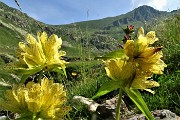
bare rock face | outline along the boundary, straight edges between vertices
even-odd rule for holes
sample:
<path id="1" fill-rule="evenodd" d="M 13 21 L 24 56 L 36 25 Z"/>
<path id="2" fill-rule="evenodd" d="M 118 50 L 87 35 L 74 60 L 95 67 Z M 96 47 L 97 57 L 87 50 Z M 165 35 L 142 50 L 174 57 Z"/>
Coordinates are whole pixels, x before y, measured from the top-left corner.
<path id="1" fill-rule="evenodd" d="M 156 110 L 151 113 L 154 115 L 154 116 L 156 120 L 178 120 L 179 119 L 180 120 L 180 118 L 174 113 L 168 110 L 164 109 L 165 110 Z"/>
<path id="2" fill-rule="evenodd" d="M 92 114 L 92 119 L 90 120 L 115 120 L 116 108 L 118 102 L 118 98 L 117 96 L 109 100 L 106 100 L 103 104 L 99 104 L 92 100 L 81 96 L 74 96 L 73 100 L 81 102 L 87 105 L 88 105 L 89 110 Z M 165 110 L 156 110 L 151 112 L 155 119 L 156 120 L 180 120 L 180 117 L 179 117 L 174 113 L 168 110 L 164 109 Z M 138 114 L 134 115 L 133 113 L 129 111 L 124 101 L 122 101 L 121 106 L 121 120 L 147 120 L 143 114 Z"/>
<path id="3" fill-rule="evenodd" d="M 162 110 L 156 110 L 151 112 L 153 115 L 155 119 L 156 120 L 180 120 L 180 117 L 179 117 L 174 113 L 168 110 L 164 109 Z M 139 115 L 135 115 L 132 117 L 127 120 L 146 120 L 145 116 L 141 114 Z"/>
<path id="4" fill-rule="evenodd" d="M 118 98 L 117 96 L 113 98 L 105 101 L 103 104 L 101 104 L 98 106 L 96 111 L 99 118 L 100 117 L 101 119 L 108 120 L 114 120 L 115 118 L 116 113 L 116 109 L 118 102 Z M 128 109 L 126 105 L 122 99 L 121 106 L 121 114 L 126 115 L 124 114 L 128 115 L 126 114 L 131 114 L 131 113 Z"/>
<path id="5" fill-rule="evenodd" d="M 74 96 L 74 98 L 73 99 L 80 102 L 84 103 L 84 104 L 88 105 L 89 110 L 92 114 L 93 112 L 93 117 L 96 116 L 96 118 L 100 118 L 102 120 L 115 120 L 116 108 L 116 107 L 118 103 L 118 98 L 117 96 L 111 99 L 107 100 L 102 104 L 99 104 L 94 101 L 84 97 L 80 96 Z M 131 113 L 128 109 L 125 103 L 124 102 L 123 100 L 121 103 L 121 112 L 123 115 L 127 114 L 131 114 Z M 92 120 L 97 120 L 93 118 Z M 96 114 L 96 115 L 94 114 L 95 112 Z"/>

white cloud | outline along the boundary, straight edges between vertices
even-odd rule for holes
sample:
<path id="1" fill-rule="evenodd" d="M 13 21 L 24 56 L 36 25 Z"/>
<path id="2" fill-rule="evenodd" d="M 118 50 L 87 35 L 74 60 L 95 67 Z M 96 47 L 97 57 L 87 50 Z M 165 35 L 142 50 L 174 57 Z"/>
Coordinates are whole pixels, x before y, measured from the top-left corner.
<path id="1" fill-rule="evenodd" d="M 169 11 L 174 10 L 180 7 L 180 1 L 178 0 L 131 0 L 131 5 L 132 5 L 131 9 L 133 9 L 143 5 L 147 5 L 152 7 L 158 10 L 165 11 L 171 10 Z"/>
<path id="2" fill-rule="evenodd" d="M 154 5 L 156 9 L 161 10 L 163 10 L 166 6 L 167 8 L 167 0 L 153 0 L 151 3 L 153 7 Z"/>

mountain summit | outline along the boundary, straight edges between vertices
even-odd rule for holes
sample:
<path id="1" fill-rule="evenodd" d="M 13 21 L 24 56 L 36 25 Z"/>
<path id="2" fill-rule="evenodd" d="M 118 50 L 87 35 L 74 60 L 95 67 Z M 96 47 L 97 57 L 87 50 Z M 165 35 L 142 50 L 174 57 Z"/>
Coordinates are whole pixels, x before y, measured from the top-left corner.
<path id="1" fill-rule="evenodd" d="M 132 18 L 135 20 L 140 21 L 144 20 L 147 21 L 152 20 L 154 18 L 168 14 L 168 12 L 162 11 L 157 10 L 152 7 L 144 5 L 145 6 L 141 6 L 137 8 L 130 12 L 132 14 Z"/>
<path id="2" fill-rule="evenodd" d="M 170 12 L 162 11 L 157 10 L 152 7 L 145 5 L 143 5 L 125 14 L 120 15 L 113 17 L 109 17 L 97 20 L 93 20 L 80 22 L 74 23 L 82 27 L 84 27 L 88 24 L 91 28 L 97 29 L 104 29 L 108 30 L 112 28 L 112 27 L 116 27 L 124 25 L 137 23 L 137 22 L 141 24 L 148 21 L 152 21 L 152 20 L 160 17 L 165 16 L 170 14 Z"/>

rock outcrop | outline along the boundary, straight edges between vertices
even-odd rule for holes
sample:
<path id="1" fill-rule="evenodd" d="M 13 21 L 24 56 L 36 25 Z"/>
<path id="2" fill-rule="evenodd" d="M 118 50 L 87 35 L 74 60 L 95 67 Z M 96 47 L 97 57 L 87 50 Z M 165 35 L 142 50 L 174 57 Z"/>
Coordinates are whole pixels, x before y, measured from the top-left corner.
<path id="1" fill-rule="evenodd" d="M 91 120 L 100 120 L 97 118 L 100 118 L 102 120 L 115 120 L 116 107 L 118 102 L 118 98 L 117 96 L 109 100 L 106 100 L 104 103 L 100 104 L 96 103 L 95 101 L 88 98 L 87 98 L 80 96 L 74 96 L 73 100 L 81 102 L 87 105 L 88 105 L 89 110 L 92 114 L 92 116 Z M 129 111 L 124 101 L 122 101 L 121 106 L 121 120 L 146 120 L 145 116 L 142 114 L 134 114 L 133 112 Z M 156 120 L 180 120 L 180 117 L 179 117 L 174 113 L 168 110 L 164 109 L 162 110 L 156 110 L 151 112 L 155 119 Z"/>

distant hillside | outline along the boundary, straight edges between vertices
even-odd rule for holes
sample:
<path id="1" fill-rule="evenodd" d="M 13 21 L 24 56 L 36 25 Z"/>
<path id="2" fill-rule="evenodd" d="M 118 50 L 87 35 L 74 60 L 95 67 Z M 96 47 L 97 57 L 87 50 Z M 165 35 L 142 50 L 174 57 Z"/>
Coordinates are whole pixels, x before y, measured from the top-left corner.
<path id="1" fill-rule="evenodd" d="M 40 31 L 45 31 L 50 35 L 54 33 L 58 35 L 59 37 L 63 37 L 64 42 L 63 43 L 63 48 L 66 47 L 65 49 L 72 51 L 77 48 L 75 48 L 70 46 L 74 46 L 70 44 L 68 42 L 69 39 L 71 41 L 70 37 L 68 36 L 69 34 L 65 28 L 64 31 L 61 27 L 57 26 L 49 25 L 36 20 L 33 18 L 28 16 L 27 14 L 23 13 L 19 10 L 12 8 L 1 2 L 0 3 L 0 53 L 9 52 L 7 53 L 14 54 L 16 47 L 18 44 L 18 42 L 24 40 L 27 33 L 30 33 L 36 35 L 37 32 Z M 68 47 L 71 47 L 69 50 Z"/>
<path id="2" fill-rule="evenodd" d="M 146 21 L 150 21 L 159 17 L 166 16 L 170 14 L 170 12 L 160 11 L 153 8 L 149 6 L 143 5 L 145 6 L 141 6 L 129 12 L 128 13 L 113 17 L 110 17 L 98 20 L 93 20 L 81 22 L 74 23 L 77 25 L 83 28 L 86 28 L 88 24 L 89 29 L 90 28 L 97 29 L 101 29 L 108 30 L 112 27 L 120 26 L 139 22 L 140 23 L 144 23 Z M 67 26 L 74 25 L 72 24 L 68 25 L 65 26 Z"/>
<path id="3" fill-rule="evenodd" d="M 145 6 L 141 6 L 125 14 L 123 14 L 118 16 L 105 18 L 97 20 L 93 20 L 80 22 L 75 23 L 66 25 L 59 26 L 70 30 L 74 28 L 75 25 L 77 28 L 81 28 L 81 30 L 85 31 L 89 31 L 93 36 L 97 35 L 104 36 L 110 36 L 116 39 L 117 40 L 122 40 L 122 39 L 124 35 L 122 28 L 123 27 L 124 29 L 127 25 L 131 25 L 131 24 L 135 26 L 135 29 L 139 28 L 140 26 L 144 26 L 150 22 L 152 22 L 157 19 L 162 19 L 165 17 L 171 16 L 172 14 L 177 12 L 172 12 L 160 11 L 153 8 L 149 6 L 143 5 Z"/>
<path id="4" fill-rule="evenodd" d="M 8 24 L 12 27 L 14 27 L 14 29 L 18 32 L 19 32 L 23 35 L 25 35 L 27 32 L 30 33 L 36 34 L 37 31 L 45 31 L 50 34 L 51 34 L 58 31 L 58 32 L 62 32 L 60 28 L 55 26 L 46 24 L 36 20 L 34 18 L 30 17 L 25 13 L 21 12 L 21 11 L 8 6 L 5 4 L 1 2 L 0 3 L 0 23 L 6 26 L 7 27 L 9 26 L 4 24 Z M 18 29 L 22 29 L 20 30 L 16 30 Z M 15 29 L 16 27 L 17 29 Z"/>
<path id="5" fill-rule="evenodd" d="M 79 56 L 85 51 L 84 53 L 94 54 L 107 52 L 117 48 L 117 44 L 121 41 L 124 35 L 121 27 L 125 27 L 131 24 L 137 28 L 144 25 L 145 21 L 147 23 L 151 22 L 155 19 L 161 19 L 172 14 L 176 13 L 178 11 L 167 12 L 155 10 L 154 8 L 147 6 L 142 6 L 135 9 L 125 14 L 113 17 L 110 17 L 98 20 L 93 20 L 81 22 L 65 25 L 49 25 L 36 20 L 30 17 L 26 14 L 16 9 L 12 8 L 1 2 L 0 3 L 0 46 L 1 52 L 7 52 L 14 54 L 15 50 L 15 46 L 17 46 L 19 41 L 24 40 L 26 33 L 30 33 L 36 35 L 37 31 L 46 31 L 49 35 L 54 33 L 63 38 L 63 44 L 62 49 L 66 50 L 68 56 Z"/>

